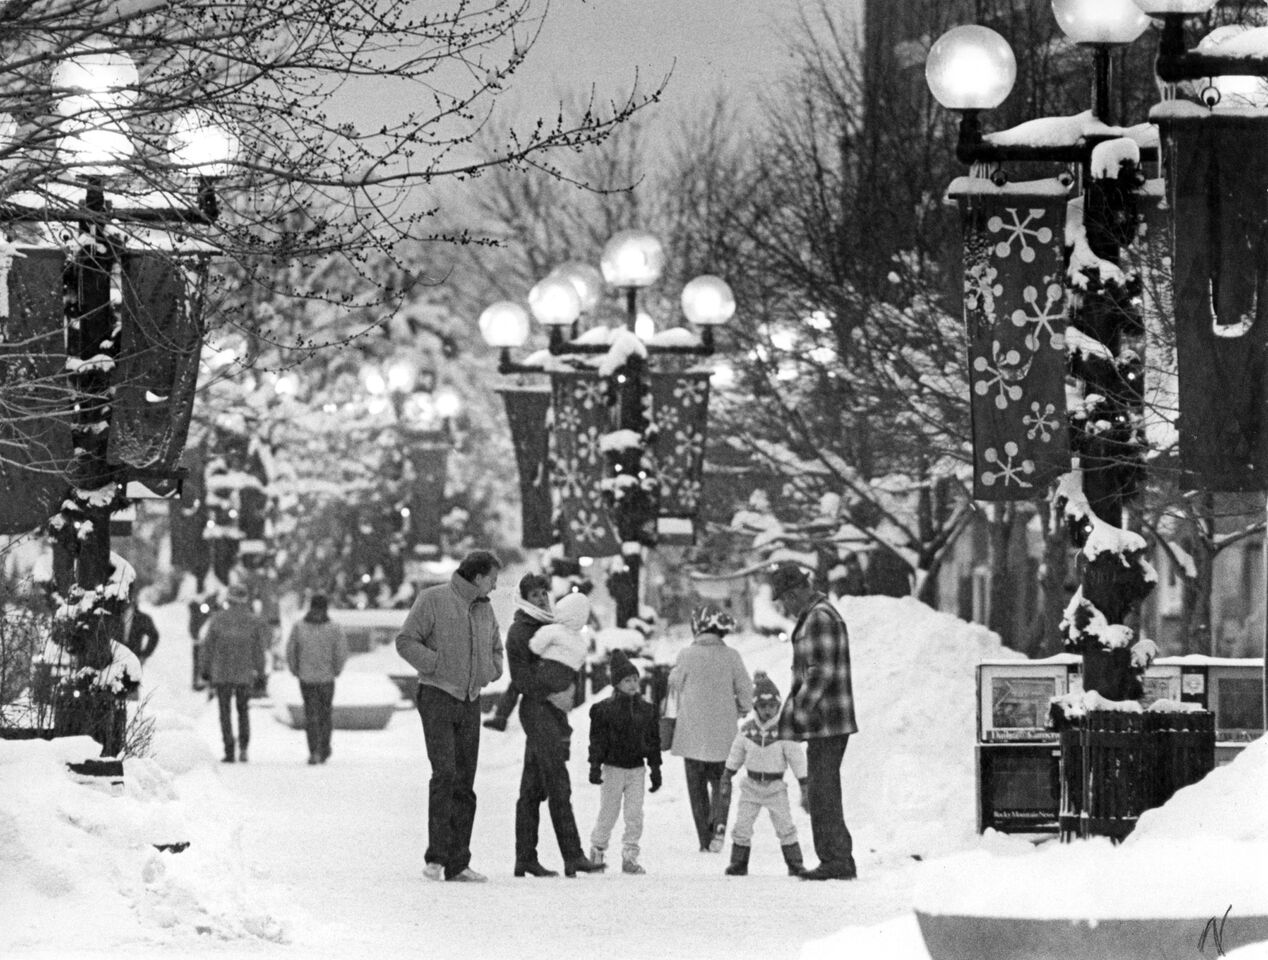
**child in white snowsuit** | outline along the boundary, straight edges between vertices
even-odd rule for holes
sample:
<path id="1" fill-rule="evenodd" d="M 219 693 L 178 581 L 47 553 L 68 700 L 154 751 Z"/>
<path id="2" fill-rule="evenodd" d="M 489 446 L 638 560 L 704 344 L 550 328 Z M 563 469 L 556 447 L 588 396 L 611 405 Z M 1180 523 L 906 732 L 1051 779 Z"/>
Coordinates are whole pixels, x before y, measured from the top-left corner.
<path id="1" fill-rule="evenodd" d="M 611 696 L 593 705 L 590 711 L 589 782 L 601 786 L 600 807 L 591 836 L 590 860 L 601 864 L 614 827 L 623 805 L 625 828 L 622 840 L 622 873 L 642 875 L 645 871 L 638 861 L 639 846 L 643 825 L 644 779 L 645 762 L 650 772 L 650 792 L 655 793 L 662 785 L 659 722 L 655 708 L 639 695 L 638 670 L 621 650 L 615 650 L 609 660 L 613 691 Z"/>
<path id="2" fill-rule="evenodd" d="M 582 632 L 589 618 L 590 606 L 588 598 L 581 593 L 573 592 L 560 599 L 554 607 L 555 622 L 544 625 L 534 633 L 529 642 L 530 650 L 542 658 L 536 676 L 539 683 L 549 691 L 547 699 L 566 714 L 574 705 L 576 678 L 584 663 L 589 644 Z"/>
<path id="3" fill-rule="evenodd" d="M 804 870 L 804 863 L 789 805 L 788 789 L 783 777 L 790 767 L 801 788 L 803 808 L 807 797 L 807 764 L 803 744 L 794 741 L 777 739 L 781 698 L 778 689 L 765 672 L 758 671 L 754 677 L 754 716 L 743 723 L 734 741 L 725 765 L 724 776 L 728 784 L 743 766 L 747 775 L 741 780 L 735 824 L 732 833 L 731 862 L 724 872 L 728 875 L 742 876 L 747 874 L 754 824 L 761 809 L 768 809 L 790 876 L 799 876 Z"/>

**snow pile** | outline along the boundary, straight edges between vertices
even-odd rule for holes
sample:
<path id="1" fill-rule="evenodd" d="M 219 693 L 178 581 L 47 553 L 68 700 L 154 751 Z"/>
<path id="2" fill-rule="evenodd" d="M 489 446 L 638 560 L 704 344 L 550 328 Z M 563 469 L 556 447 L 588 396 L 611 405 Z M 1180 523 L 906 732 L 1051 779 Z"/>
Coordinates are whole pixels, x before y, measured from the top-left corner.
<path id="1" fill-rule="evenodd" d="M 98 757 L 100 748 L 85 736 L 47 741 L 0 741 L 0 902 L 4 903 L 5 922 L 0 925 L 0 955 L 15 956 L 49 941 L 51 920 L 72 918 L 82 947 L 121 940 L 175 943 L 184 938 L 288 942 L 287 925 L 269 905 L 266 893 L 253 878 L 239 840 L 242 818 L 235 801 L 224 792 L 209 762 L 210 752 L 191 731 L 177 725 L 156 730 L 155 758 L 126 760 L 123 786 L 75 782 L 65 764 Z M 160 851 L 157 845 L 189 843 L 183 852 Z"/>
<path id="2" fill-rule="evenodd" d="M 1229 906 L 1241 917 L 1268 915 L 1268 813 L 1261 798 L 1268 779 L 1268 739 L 1262 738 L 1198 783 L 1178 792 L 1164 807 L 1144 813 L 1136 829 L 1119 848 L 1105 839 L 1069 844 L 1051 843 L 1036 851 L 1023 841 L 994 838 L 977 851 L 951 856 L 930 865 L 916 896 L 916 909 L 930 914 L 1048 919 L 1059 918 L 1087 919 L 1179 917 L 1201 919 L 1222 915 Z"/>

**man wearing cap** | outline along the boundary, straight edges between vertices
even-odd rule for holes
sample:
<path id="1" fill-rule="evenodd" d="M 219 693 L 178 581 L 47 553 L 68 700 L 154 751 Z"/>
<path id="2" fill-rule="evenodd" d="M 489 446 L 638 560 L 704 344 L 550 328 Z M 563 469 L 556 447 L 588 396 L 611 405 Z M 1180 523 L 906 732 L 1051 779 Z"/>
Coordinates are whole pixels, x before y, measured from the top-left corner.
<path id="1" fill-rule="evenodd" d="M 272 641 L 272 631 L 269 625 L 251 610 L 249 595 L 244 585 L 236 584 L 228 589 L 226 608 L 212 615 L 205 626 L 200 651 L 206 679 L 212 686 L 217 696 L 224 752 L 223 763 L 235 762 L 235 744 L 231 714 L 235 703 L 238 717 L 237 760 L 247 762 L 250 735 L 249 702 L 251 691 L 257 680 L 266 676 L 266 652 Z"/>
<path id="2" fill-rule="evenodd" d="M 773 601 L 796 623 L 793 633 L 792 688 L 779 717 L 779 737 L 807 743 L 809 802 L 813 843 L 821 865 L 802 874 L 808 880 L 855 879 L 857 872 L 852 850 L 852 838 L 844 821 L 841 790 L 840 769 L 850 734 L 857 731 L 853 702 L 847 625 L 826 596 L 815 590 L 802 567 L 792 561 L 778 564 L 769 575 Z"/>

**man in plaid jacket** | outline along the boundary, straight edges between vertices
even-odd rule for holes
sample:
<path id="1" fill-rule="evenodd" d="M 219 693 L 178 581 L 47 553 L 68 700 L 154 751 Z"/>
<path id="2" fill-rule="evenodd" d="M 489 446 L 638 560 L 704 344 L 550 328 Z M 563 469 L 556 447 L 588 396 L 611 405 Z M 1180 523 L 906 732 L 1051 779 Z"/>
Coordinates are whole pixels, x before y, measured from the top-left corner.
<path id="1" fill-rule="evenodd" d="M 769 574 L 773 600 L 796 624 L 793 634 L 792 688 L 779 717 L 779 738 L 807 742 L 809 805 L 813 843 L 821 865 L 801 875 L 809 880 L 854 879 L 857 875 L 852 849 L 852 839 L 843 817 L 840 770 L 849 736 L 857 731 L 853 705 L 848 634 L 845 622 L 826 596 L 814 589 L 804 569 L 794 562 L 783 562 Z"/>

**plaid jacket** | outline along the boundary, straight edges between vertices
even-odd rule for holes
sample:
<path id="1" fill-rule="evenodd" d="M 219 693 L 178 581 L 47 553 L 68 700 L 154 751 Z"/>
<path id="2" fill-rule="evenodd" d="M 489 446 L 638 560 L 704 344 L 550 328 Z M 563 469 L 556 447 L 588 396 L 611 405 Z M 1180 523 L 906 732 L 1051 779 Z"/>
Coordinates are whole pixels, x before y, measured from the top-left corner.
<path id="1" fill-rule="evenodd" d="M 857 732 L 853 702 L 847 626 L 841 616 L 825 595 L 817 594 L 809 607 L 798 620 L 793 635 L 792 688 L 780 714 L 779 737 L 798 741 Z"/>

